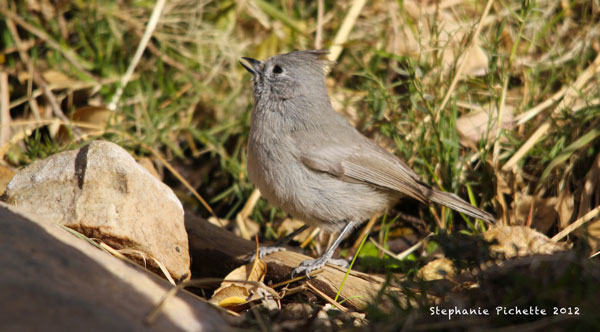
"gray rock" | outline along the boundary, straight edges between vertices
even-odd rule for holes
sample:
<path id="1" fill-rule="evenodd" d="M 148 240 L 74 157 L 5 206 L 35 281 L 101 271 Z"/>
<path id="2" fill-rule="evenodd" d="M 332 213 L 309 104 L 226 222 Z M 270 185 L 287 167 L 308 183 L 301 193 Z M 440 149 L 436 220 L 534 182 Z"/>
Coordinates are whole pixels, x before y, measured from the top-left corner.
<path id="1" fill-rule="evenodd" d="M 232 329 L 225 317 L 219 314 L 218 310 L 185 291 L 178 292 L 176 296 L 168 299 L 161 313 L 152 324 L 144 324 L 145 319 L 171 287 L 166 281 L 136 266 L 122 261 L 92 246 L 71 234 L 63 227 L 53 222 L 40 220 L 39 216 L 24 215 L 15 208 L 0 203 L 0 287 L 0 326 L 2 331 L 176 331 L 227 331 Z"/>
<path id="2" fill-rule="evenodd" d="M 181 204 L 170 188 L 158 180 L 136 162 L 124 149 L 113 143 L 102 141 L 95 141 L 80 149 L 59 153 L 43 160 L 37 161 L 17 173 L 8 185 L 3 196 L 4 201 L 24 211 L 42 216 L 47 220 L 52 220 L 78 231 L 91 238 L 97 238 L 116 249 L 132 249 L 142 252 L 146 257 L 146 264 L 158 272 L 158 265 L 149 257 L 154 257 L 165 265 L 175 280 L 189 278 L 190 264 L 187 235 L 184 225 L 184 212 Z M 134 259 L 143 262 L 139 255 L 129 255 Z"/>

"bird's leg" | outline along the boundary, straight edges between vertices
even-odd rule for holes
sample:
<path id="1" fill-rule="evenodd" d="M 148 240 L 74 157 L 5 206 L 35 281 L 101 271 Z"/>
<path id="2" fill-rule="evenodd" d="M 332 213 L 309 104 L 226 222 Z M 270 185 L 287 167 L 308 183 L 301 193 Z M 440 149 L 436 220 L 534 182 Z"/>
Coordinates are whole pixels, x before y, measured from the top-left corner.
<path id="1" fill-rule="evenodd" d="M 297 267 L 292 271 L 292 277 L 300 273 L 305 273 L 308 278 L 309 273 L 320 268 L 329 262 L 339 265 L 339 260 L 332 260 L 332 256 L 339 245 L 344 238 L 354 227 L 357 223 L 350 220 L 345 226 L 338 236 L 334 242 L 326 251 L 322 256 L 316 259 L 312 260 L 305 260 Z"/>
<path id="2" fill-rule="evenodd" d="M 275 252 L 287 250 L 281 246 L 286 244 L 290 241 L 297 235 L 304 231 L 310 226 L 304 225 L 279 240 L 271 246 L 265 247 L 259 247 L 258 254 L 259 259 L 265 256 Z M 256 257 L 256 253 L 251 256 L 250 261 L 254 261 Z"/>

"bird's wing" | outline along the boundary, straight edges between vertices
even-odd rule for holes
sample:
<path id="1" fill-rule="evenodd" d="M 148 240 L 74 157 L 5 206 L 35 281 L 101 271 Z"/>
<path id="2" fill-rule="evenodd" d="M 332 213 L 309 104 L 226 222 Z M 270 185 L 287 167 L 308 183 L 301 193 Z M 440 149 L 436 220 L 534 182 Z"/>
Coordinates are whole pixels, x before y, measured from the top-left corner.
<path id="1" fill-rule="evenodd" d="M 316 144 L 305 144 L 300 147 L 300 159 L 308 168 L 328 173 L 345 181 L 367 183 L 375 186 L 397 191 L 424 202 L 428 201 L 421 188 L 427 187 L 407 165 L 399 159 L 371 141 L 366 139 L 353 142 L 337 142 L 336 138 L 328 140 L 323 140 Z"/>

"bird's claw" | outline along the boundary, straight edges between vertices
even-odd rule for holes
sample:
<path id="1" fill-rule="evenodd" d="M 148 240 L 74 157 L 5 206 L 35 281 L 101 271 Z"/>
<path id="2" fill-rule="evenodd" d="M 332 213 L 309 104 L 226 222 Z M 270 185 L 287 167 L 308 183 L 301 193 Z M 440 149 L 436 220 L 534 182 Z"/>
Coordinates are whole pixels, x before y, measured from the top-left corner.
<path id="1" fill-rule="evenodd" d="M 293 278 L 297 275 L 304 273 L 309 280 L 310 278 L 310 273 L 323 267 L 327 263 L 331 263 L 346 268 L 349 266 L 348 262 L 342 259 L 334 259 L 326 257 L 320 257 L 313 260 L 305 260 L 299 264 L 299 266 L 292 271 L 291 276 Z"/>
<path id="2" fill-rule="evenodd" d="M 259 259 L 261 259 L 265 256 L 266 256 L 275 252 L 284 251 L 287 249 L 283 247 L 259 247 L 258 251 L 258 255 Z M 249 261 L 252 262 L 256 259 L 256 253 L 255 253 L 250 257 Z"/>

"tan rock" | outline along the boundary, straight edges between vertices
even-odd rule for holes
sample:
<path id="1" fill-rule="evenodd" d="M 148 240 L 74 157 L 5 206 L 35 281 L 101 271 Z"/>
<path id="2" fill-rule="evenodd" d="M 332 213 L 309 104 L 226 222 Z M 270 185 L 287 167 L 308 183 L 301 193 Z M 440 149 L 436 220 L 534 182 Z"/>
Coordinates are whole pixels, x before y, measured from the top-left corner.
<path id="1" fill-rule="evenodd" d="M 146 256 L 146 263 L 156 269 L 158 265 L 150 258 L 153 257 L 163 263 L 174 279 L 188 278 L 190 264 L 187 234 L 184 227 L 183 210 L 181 204 L 170 188 L 159 181 L 140 165 L 123 149 L 115 144 L 103 141 L 95 141 L 80 149 L 60 153 L 30 165 L 16 174 L 8 185 L 3 200 L 24 210 L 62 224 L 78 231 L 91 238 L 97 238 L 117 249 L 132 249 L 143 252 Z M 130 257 L 141 261 L 139 255 Z"/>

